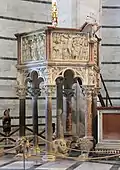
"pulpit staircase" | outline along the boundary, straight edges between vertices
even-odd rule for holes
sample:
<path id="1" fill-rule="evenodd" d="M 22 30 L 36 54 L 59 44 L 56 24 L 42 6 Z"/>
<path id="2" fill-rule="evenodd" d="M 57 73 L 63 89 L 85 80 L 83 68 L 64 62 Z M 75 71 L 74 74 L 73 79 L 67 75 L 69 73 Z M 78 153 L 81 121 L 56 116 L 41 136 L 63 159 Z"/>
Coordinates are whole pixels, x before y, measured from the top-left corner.
<path id="1" fill-rule="evenodd" d="M 100 114 L 99 111 L 102 111 L 103 113 L 107 112 L 105 113 L 119 114 L 120 112 L 120 107 L 116 106 L 114 106 L 111 100 L 111 98 L 108 91 L 107 87 L 104 81 L 104 79 L 102 75 L 103 74 L 100 74 L 101 84 L 102 91 L 101 89 L 98 95 L 97 108 L 97 113 Z M 110 139 L 112 138 L 104 139 L 106 138 L 102 137 L 102 140 L 98 141 L 96 142 L 98 142 L 95 148 L 95 149 L 98 153 L 97 152 L 97 156 L 108 156 L 118 154 L 120 154 L 120 146 L 119 142 L 120 140 L 118 139 Z M 97 115 L 97 120 L 96 124 L 97 132 L 99 133 L 101 133 L 100 131 L 102 130 L 102 134 L 103 133 L 103 125 L 100 127 L 102 128 L 101 130 L 99 129 L 99 132 L 98 131 L 98 127 L 97 129 L 99 123 L 102 121 L 103 124 L 103 120 L 104 122 L 105 120 L 101 117 L 102 120 L 101 121 L 99 119 Z M 106 94 L 104 97 L 102 93 L 103 91 L 103 89 L 105 93 L 103 94 Z M 115 158 L 117 158 L 113 156 L 113 160 Z M 103 136 L 104 136 L 103 134 L 102 135 Z M 102 115 L 103 117 L 103 114 Z M 117 132 L 118 134 L 118 131 Z M 97 135 L 98 137 L 98 134 Z"/>
<path id="2" fill-rule="evenodd" d="M 103 107 L 113 106 L 112 102 L 110 98 L 109 93 L 107 89 L 106 85 L 103 78 L 102 74 L 100 72 L 100 78 L 102 87 L 105 92 L 106 96 L 104 98 L 103 96 L 100 90 L 100 93 L 99 91 L 98 97 L 99 101 L 98 101 L 101 105 Z"/>

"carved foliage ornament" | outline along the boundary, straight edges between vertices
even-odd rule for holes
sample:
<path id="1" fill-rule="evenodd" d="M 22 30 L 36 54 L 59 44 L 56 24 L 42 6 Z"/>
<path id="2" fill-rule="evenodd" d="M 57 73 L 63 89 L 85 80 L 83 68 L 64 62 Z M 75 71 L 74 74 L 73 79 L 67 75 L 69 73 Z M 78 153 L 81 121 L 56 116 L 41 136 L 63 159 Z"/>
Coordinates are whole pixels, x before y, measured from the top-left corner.
<path id="1" fill-rule="evenodd" d="M 95 85 L 95 71 L 93 67 L 89 68 L 88 72 L 89 70 L 88 79 L 88 84 L 91 85 Z"/>
<path id="2" fill-rule="evenodd" d="M 75 60 L 88 61 L 89 55 L 89 47 L 88 38 L 88 34 L 82 33 L 63 33 L 53 32 L 52 35 L 52 59 L 73 60 Z"/>
<path id="3" fill-rule="evenodd" d="M 37 34 L 32 34 L 22 37 L 22 62 L 34 61 L 39 60 L 44 60 L 45 56 L 45 42 L 46 36 L 44 32 L 40 32 Z"/>
<path id="4" fill-rule="evenodd" d="M 98 56 L 97 57 L 98 53 L 97 51 L 98 49 L 97 50 L 98 46 L 97 48 L 98 45 L 96 41 L 94 44 L 94 58 L 95 64 L 97 64 Z"/>

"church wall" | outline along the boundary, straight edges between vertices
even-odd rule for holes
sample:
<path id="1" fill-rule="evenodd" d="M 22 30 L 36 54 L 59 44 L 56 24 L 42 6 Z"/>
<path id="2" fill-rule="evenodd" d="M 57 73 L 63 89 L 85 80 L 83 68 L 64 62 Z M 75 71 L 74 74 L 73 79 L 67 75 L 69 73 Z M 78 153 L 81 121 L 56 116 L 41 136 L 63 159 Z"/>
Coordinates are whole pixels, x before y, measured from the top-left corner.
<path id="1" fill-rule="evenodd" d="M 73 9 L 72 12 L 73 17 L 75 15 L 76 15 L 77 20 L 76 21 L 76 25 L 74 21 L 75 21 L 74 18 L 73 19 L 74 24 L 72 25 L 79 27 L 84 24 L 84 23 L 86 20 L 87 16 L 90 16 L 97 20 L 98 23 L 100 23 L 101 7 L 101 0 L 90 0 L 92 1 L 86 0 L 75 0 L 75 3 L 73 0 L 72 2 L 76 4 L 75 7 L 76 9 L 77 7 L 77 11 Z"/>
<path id="2" fill-rule="evenodd" d="M 119 0 L 113 0 L 115 1 L 111 0 L 102 0 L 102 4 L 105 6 L 110 6 L 119 5 L 120 1 L 119 3 Z"/>
<path id="3" fill-rule="evenodd" d="M 58 8 L 59 17 L 58 18 L 59 22 L 59 26 L 64 27 L 69 27 L 78 28 L 83 25 L 86 20 L 87 15 L 88 16 L 91 16 L 97 20 L 99 22 L 100 22 L 101 8 L 101 0 L 90 0 L 92 1 L 86 0 L 66 0 L 68 1 L 61 0 L 57 0 Z"/>
<path id="4" fill-rule="evenodd" d="M 17 43 L 16 38 L 13 34 L 24 32 L 31 31 L 42 28 L 46 26 L 51 24 L 51 1 L 49 0 L 42 1 L 26 0 L 0 0 L 0 118 L 3 114 L 4 109 L 9 108 L 11 109 L 11 116 L 19 116 L 19 101 L 17 96 L 16 95 L 16 77 L 17 69 L 16 71 L 17 57 Z M 27 114 L 32 116 L 32 109 L 31 104 L 32 100 L 28 99 L 27 102 L 26 110 Z M 41 106 L 39 106 L 44 104 L 44 101 L 41 103 L 40 99 L 38 102 L 39 110 L 39 115 L 44 115 L 44 111 L 40 111 Z M 16 119 L 12 121 L 13 125 L 14 123 L 18 124 L 18 119 L 17 121 Z M 0 120 L 0 125 L 2 125 L 2 123 Z M 32 119 L 31 120 L 27 120 L 27 121 L 31 121 Z"/>
<path id="5" fill-rule="evenodd" d="M 103 76 L 103 79 L 105 79 L 105 81 L 109 94 L 109 95 L 111 98 L 114 106 L 120 106 L 119 98 L 120 94 L 119 90 L 120 78 L 119 69 L 120 59 L 119 55 L 120 57 L 120 26 L 119 28 L 120 22 L 119 18 L 120 14 L 120 10 L 119 5 L 120 7 L 120 1 L 118 0 L 113 0 L 115 1 L 109 0 L 102 0 L 102 40 L 101 45 L 102 43 L 101 52 L 101 57 L 100 55 L 101 61 L 101 72 Z M 105 97 L 105 93 L 103 96 Z M 103 94 L 103 89 L 102 92 Z"/>
<path id="6" fill-rule="evenodd" d="M 120 57 L 120 50 L 119 46 L 114 46 L 114 48 L 111 46 L 102 46 L 101 49 L 101 54 L 100 58 L 101 60 L 101 64 L 103 64 L 107 62 L 111 62 L 109 61 L 113 62 L 116 62 L 118 58 L 119 55 Z"/>

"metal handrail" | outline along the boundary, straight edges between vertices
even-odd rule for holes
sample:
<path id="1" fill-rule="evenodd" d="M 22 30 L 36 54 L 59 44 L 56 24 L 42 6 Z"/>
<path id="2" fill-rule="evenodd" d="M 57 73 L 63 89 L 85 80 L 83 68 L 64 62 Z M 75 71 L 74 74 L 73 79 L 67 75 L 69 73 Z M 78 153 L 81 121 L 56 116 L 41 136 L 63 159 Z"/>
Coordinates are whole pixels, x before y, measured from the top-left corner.
<path id="1" fill-rule="evenodd" d="M 100 74 L 101 82 L 102 82 L 104 89 L 106 93 L 106 106 L 108 106 L 108 100 L 109 102 L 112 107 L 112 103 L 107 89 L 104 81 L 101 73 Z"/>

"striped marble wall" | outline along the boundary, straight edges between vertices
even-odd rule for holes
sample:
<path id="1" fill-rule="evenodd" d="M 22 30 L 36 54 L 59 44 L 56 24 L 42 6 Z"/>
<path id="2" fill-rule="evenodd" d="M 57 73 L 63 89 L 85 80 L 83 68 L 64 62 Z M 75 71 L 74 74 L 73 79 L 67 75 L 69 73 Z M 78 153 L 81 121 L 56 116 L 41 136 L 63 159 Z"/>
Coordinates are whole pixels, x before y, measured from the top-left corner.
<path id="1" fill-rule="evenodd" d="M 102 35 L 101 54 L 101 70 L 104 79 L 111 98 L 114 105 L 116 105 L 120 106 L 120 92 L 119 88 L 120 84 L 120 43 L 120 18 L 119 20 L 120 12 L 120 1 L 118 0 L 102 0 Z M 105 96 L 105 94 L 103 91 L 103 95 Z"/>
<path id="2" fill-rule="evenodd" d="M 11 115 L 14 116 L 18 116 L 19 114 L 19 101 L 16 95 L 16 88 L 15 90 L 16 82 L 16 75 L 17 53 L 17 43 L 16 38 L 13 34 L 23 32 L 39 29 L 48 25 L 51 25 L 51 0 L 0 0 L 0 116 L 4 115 L 3 114 L 4 109 L 8 108 L 8 106 L 11 110 Z M 39 115 L 44 115 L 44 105 L 45 101 L 42 99 L 38 101 L 39 105 Z M 30 99 L 26 101 L 27 103 L 27 115 L 32 115 L 32 110 L 31 108 L 32 102 Z M 15 120 L 15 123 L 18 124 L 18 121 Z M 33 119 L 29 120 L 27 121 L 33 121 L 31 120 Z"/>

